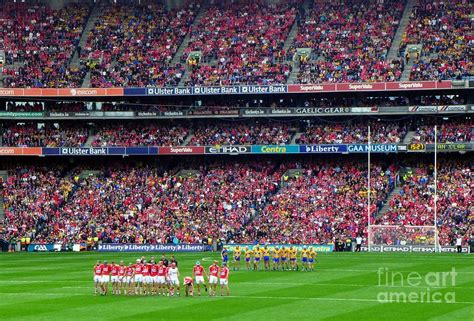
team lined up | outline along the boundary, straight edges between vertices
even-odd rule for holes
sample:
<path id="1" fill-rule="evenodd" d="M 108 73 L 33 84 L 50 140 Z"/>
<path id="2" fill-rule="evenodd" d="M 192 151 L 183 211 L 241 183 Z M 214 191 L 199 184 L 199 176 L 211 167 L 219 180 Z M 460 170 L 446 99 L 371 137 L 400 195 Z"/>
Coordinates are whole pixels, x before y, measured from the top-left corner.
<path id="1" fill-rule="evenodd" d="M 314 265 L 317 258 L 317 253 L 311 246 L 309 247 L 304 246 L 300 252 L 295 246 L 286 247 L 284 246 L 276 246 L 271 248 L 266 245 L 261 248 L 258 244 L 252 249 L 245 247 L 242 252 L 241 246 L 236 246 L 233 251 L 234 262 L 234 270 L 240 270 L 240 264 L 242 255 L 244 256 L 247 270 L 253 270 L 258 271 L 260 268 L 261 262 L 263 262 L 263 269 L 266 271 L 274 270 L 289 271 L 293 270 L 294 271 L 299 270 L 298 257 L 301 259 L 301 271 L 314 271 Z M 221 254 L 223 262 L 228 262 L 228 256 L 227 249 L 225 246 Z"/>
<path id="2" fill-rule="evenodd" d="M 94 273 L 95 295 L 107 295 L 110 282 L 112 285 L 112 295 L 147 295 L 180 296 L 180 272 L 178 268 L 178 263 L 173 257 L 170 262 L 163 256 L 161 260 L 157 262 L 153 256 L 148 263 L 144 257 L 137 259 L 135 264 L 131 263 L 127 265 L 122 261 L 118 264 L 98 261 L 94 267 Z M 230 295 L 230 289 L 228 284 L 229 270 L 225 261 L 220 268 L 216 260 L 209 268 L 209 274 L 198 260 L 193 268 L 192 275 L 183 277 L 183 285 L 186 296 L 194 296 L 194 282 L 197 288 L 197 294 L 201 297 L 201 284 L 210 296 L 215 296 L 217 291 L 217 285 L 219 282 L 221 289 L 221 295 L 224 295 L 224 289 L 227 295 Z"/>

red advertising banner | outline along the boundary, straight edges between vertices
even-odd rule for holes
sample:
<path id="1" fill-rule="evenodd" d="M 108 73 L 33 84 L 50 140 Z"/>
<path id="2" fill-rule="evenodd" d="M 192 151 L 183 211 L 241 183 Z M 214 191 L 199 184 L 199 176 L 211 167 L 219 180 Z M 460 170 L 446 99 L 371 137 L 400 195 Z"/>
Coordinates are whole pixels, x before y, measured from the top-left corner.
<path id="1" fill-rule="evenodd" d="M 159 147 L 159 151 L 158 154 L 163 155 L 183 155 L 200 154 L 204 154 L 205 152 L 205 147 L 203 146 L 180 146 L 178 147 Z"/>
<path id="2" fill-rule="evenodd" d="M 296 84 L 292 85 L 288 85 L 288 92 L 293 93 L 315 92 L 329 92 L 336 91 L 336 84 Z"/>
<path id="3" fill-rule="evenodd" d="M 387 82 L 386 85 L 386 89 L 389 90 L 419 90 L 432 89 L 436 89 L 436 82 L 432 81 L 422 81 L 418 82 L 415 81 L 411 82 L 397 82 L 393 83 Z"/>
<path id="4" fill-rule="evenodd" d="M 42 155 L 42 148 L 40 147 L 0 147 L 0 156 L 13 156 L 30 155 L 37 156 Z"/>
<path id="5" fill-rule="evenodd" d="M 385 90 L 385 83 L 338 83 L 336 86 L 336 91 L 371 91 L 375 90 L 377 91 L 381 91 Z"/>
<path id="6" fill-rule="evenodd" d="M 18 88 L 0 88 L 0 97 L 26 97 L 24 96 L 33 97 L 91 97 L 124 96 L 124 88 L 55 88 L 24 88 L 26 89 Z"/>

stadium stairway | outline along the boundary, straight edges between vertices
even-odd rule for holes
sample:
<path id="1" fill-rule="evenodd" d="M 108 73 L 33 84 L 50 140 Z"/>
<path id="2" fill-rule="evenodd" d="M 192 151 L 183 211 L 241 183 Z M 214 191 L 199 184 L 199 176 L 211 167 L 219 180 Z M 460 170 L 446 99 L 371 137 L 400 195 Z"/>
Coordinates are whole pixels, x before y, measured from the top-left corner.
<path id="1" fill-rule="evenodd" d="M 183 146 L 187 146 L 193 137 L 194 136 L 193 134 L 193 130 L 191 129 L 189 134 L 185 139 L 182 145 Z"/>
<path id="2" fill-rule="evenodd" d="M 393 60 L 398 58 L 399 50 L 403 35 L 407 26 L 409 22 L 410 16 L 416 1 L 414 0 L 408 0 L 406 5 L 401 19 L 398 28 L 392 41 L 392 43 L 387 56 L 388 60 Z"/>
<path id="3" fill-rule="evenodd" d="M 377 217 L 383 216 L 385 214 L 390 210 L 390 201 L 393 197 L 394 196 L 400 193 L 400 190 L 403 188 L 400 186 L 396 186 L 389 194 L 383 206 L 379 211 L 377 214 Z"/>
<path id="4" fill-rule="evenodd" d="M 100 14 L 99 6 L 96 3 L 92 9 L 87 22 L 82 33 L 79 43 L 80 48 L 84 48 L 87 42 L 87 39 L 91 30 L 93 29 L 95 24 L 99 18 Z M 76 50 L 71 61 L 71 66 L 76 67 L 80 66 L 80 58 L 78 54 L 77 50 Z"/>
<path id="5" fill-rule="evenodd" d="M 89 130 L 89 136 L 85 144 L 83 145 L 86 147 L 91 147 L 93 140 L 94 142 L 95 135 L 92 130 Z"/>
<path id="6" fill-rule="evenodd" d="M 410 76 L 412 68 L 414 64 L 414 60 L 416 59 L 410 59 L 405 65 L 403 72 L 400 78 L 401 81 L 408 81 L 410 80 Z"/>
<path id="7" fill-rule="evenodd" d="M 409 144 L 412 140 L 412 139 L 416 132 L 414 131 L 408 131 L 405 137 L 404 138 L 402 143 L 405 144 Z"/>
<path id="8" fill-rule="evenodd" d="M 188 46 L 190 42 L 190 33 L 188 32 L 179 47 L 171 62 L 172 65 L 175 65 L 181 62 L 181 58 L 184 52 L 184 51 Z M 206 10 L 206 8 L 201 7 L 199 12 L 193 22 L 191 26 L 191 28 L 199 23 L 202 18 L 205 14 Z"/>
<path id="9" fill-rule="evenodd" d="M 295 133 L 291 141 L 291 144 L 296 144 L 296 140 L 300 138 L 303 133 L 302 132 L 298 132 L 296 133 Z"/>

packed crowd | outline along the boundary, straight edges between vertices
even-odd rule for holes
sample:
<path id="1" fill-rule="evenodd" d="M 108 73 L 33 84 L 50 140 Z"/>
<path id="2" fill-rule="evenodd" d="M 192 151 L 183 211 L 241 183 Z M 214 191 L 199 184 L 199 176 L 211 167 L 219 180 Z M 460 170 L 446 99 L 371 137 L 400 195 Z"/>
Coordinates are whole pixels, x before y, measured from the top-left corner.
<path id="1" fill-rule="evenodd" d="M 43 166 L 11 166 L 3 186 L 2 195 L 4 204 L 6 231 L 2 237 L 6 239 L 28 237 L 35 242 L 62 243 L 87 242 L 92 239 L 105 243 L 207 243 L 209 238 L 233 242 L 306 243 L 331 243 L 336 239 L 354 238 L 367 233 L 367 166 L 364 160 L 356 159 L 346 162 L 334 159 L 285 161 L 281 163 L 275 160 L 252 161 L 235 160 L 169 162 L 163 165 L 119 161 L 93 165 L 87 163 Z M 371 204 L 370 211 L 375 225 L 396 225 L 434 226 L 433 195 L 433 169 L 429 162 L 421 162 L 411 169 L 401 165 L 403 161 L 374 161 L 371 170 Z M 472 231 L 471 163 L 469 158 L 450 160 L 444 158 L 438 174 L 438 219 L 441 245 L 449 245 L 458 234 L 468 237 Z M 404 233 L 407 242 L 414 242 L 411 237 L 428 237 L 427 232 L 421 230 Z M 401 191 L 388 197 L 396 185 L 401 186 Z M 379 214 L 379 210 L 388 202 L 389 211 Z"/>
<path id="2" fill-rule="evenodd" d="M 422 117 L 423 118 L 408 118 L 403 120 L 345 119 L 291 119 L 283 121 L 261 120 L 217 122 L 213 121 L 149 121 L 104 123 L 100 122 L 88 123 L 49 122 L 45 123 L 23 122 L 5 122 L 0 125 L 0 146 L 19 147 L 74 147 L 89 146 L 96 147 L 119 146 L 196 146 L 255 145 L 324 144 L 353 144 L 368 143 L 368 124 L 371 128 L 370 141 L 375 144 L 395 144 L 403 142 L 409 131 L 414 131 L 410 143 L 434 143 L 435 124 L 438 129 L 438 143 L 456 143 L 471 142 L 473 138 L 473 124 L 470 117 L 454 117 L 448 120 Z M 75 109 L 80 109 L 82 104 L 68 103 L 53 106 L 59 108 L 63 107 Z M 33 109 L 41 110 L 44 106 L 38 103 Z"/>
<path id="3" fill-rule="evenodd" d="M 295 20 L 296 10 L 294 1 L 284 1 L 277 5 L 264 5 L 262 0 L 246 4 L 240 4 L 223 2 L 218 6 L 213 6 L 208 9 L 198 23 L 192 28 L 190 42 L 183 55 L 182 59 L 184 63 L 191 52 L 202 51 L 202 61 L 215 61 L 216 64 L 193 66 L 191 73 L 186 82 L 187 85 L 220 85 L 243 84 L 264 84 L 285 83 L 291 71 L 291 66 L 284 63 L 285 53 L 283 49 L 284 43 Z"/>
<path id="4" fill-rule="evenodd" d="M 101 15 L 88 36 L 86 45 L 81 51 L 81 57 L 87 61 L 87 65 L 91 72 L 91 83 L 92 87 L 151 86 L 177 86 L 184 72 L 184 66 L 180 64 L 174 65 L 171 62 L 199 10 L 199 5 L 191 4 L 186 8 L 170 11 L 166 10 L 163 5 L 146 5 L 132 6 L 128 5 L 108 5 L 102 8 Z"/>
<path id="5" fill-rule="evenodd" d="M 466 240 L 472 232 L 473 209 L 472 200 L 472 182 L 471 167 L 472 163 L 467 160 L 444 160 L 438 170 L 437 191 L 438 195 L 437 208 L 437 223 L 440 227 L 439 234 L 440 245 L 448 245 L 452 244 L 457 235 L 462 235 Z M 389 202 L 390 209 L 381 216 L 377 217 L 375 223 L 381 225 L 434 226 L 434 216 L 435 212 L 434 197 L 435 193 L 434 166 L 422 163 L 413 168 L 406 168 L 401 176 L 402 188 Z M 411 237 L 418 237 L 414 233 Z"/>
<path id="6" fill-rule="evenodd" d="M 3 3 L 1 12 L 0 27 L 3 37 L 3 45 L 5 53 L 6 62 L 9 66 L 3 68 L 4 80 L 4 87 L 80 87 L 86 72 L 85 66 L 79 65 L 72 66 L 70 62 L 75 52 L 90 12 L 89 7 L 77 4 L 72 4 L 60 9 L 53 9 L 43 4 L 32 6 L 27 3 Z M 10 67 L 14 62 L 19 67 Z"/>
<path id="7" fill-rule="evenodd" d="M 301 169 L 300 173 L 293 176 L 283 174 L 283 184 L 279 191 L 268 200 L 268 204 L 257 218 L 247 226 L 241 237 L 243 242 L 251 242 L 257 238 L 270 243 L 308 244 L 324 244 L 335 237 L 344 238 L 354 238 L 358 235 L 366 232 L 367 220 L 367 166 L 362 162 L 343 163 L 339 162 L 308 162 L 299 165 L 283 164 L 281 170 L 285 172 L 290 169 Z M 383 204 L 389 192 L 394 188 L 396 179 L 396 168 L 392 165 L 385 168 L 380 165 L 374 165 L 371 170 L 372 202 L 370 211 L 374 214 Z"/>
<path id="8" fill-rule="evenodd" d="M 315 2 L 313 8 L 307 12 L 299 23 L 298 33 L 294 40 L 292 50 L 288 53 L 291 59 L 298 48 L 309 48 L 313 51 L 309 57 L 304 56 L 299 59 L 300 71 L 297 77 L 297 83 L 388 81 L 398 81 L 404 67 L 402 60 L 386 61 L 387 55 L 404 9 L 404 3 L 399 1 L 386 1 L 382 3 L 371 1 L 345 1 L 344 3 L 330 2 L 323 3 Z"/>
<path id="9" fill-rule="evenodd" d="M 43 126 L 33 123 L 18 123 L 20 124 L 15 124 L 0 126 L 0 146 L 19 147 L 79 147 L 85 144 L 89 136 L 89 132 L 87 128 L 79 125 L 75 126 L 70 124 L 66 125 L 51 124 L 47 124 Z"/>
<path id="10" fill-rule="evenodd" d="M 337 124 L 333 123 L 327 123 L 319 124 L 312 122 L 308 122 L 303 134 L 295 141 L 300 144 L 332 144 L 355 143 L 368 143 L 368 124 L 361 124 L 341 123 Z M 371 128 L 371 143 L 401 143 L 408 130 L 406 125 L 400 125 L 394 122 L 374 122 L 370 124 Z"/>
<path id="11" fill-rule="evenodd" d="M 402 54 L 409 44 L 421 44 L 421 57 L 415 61 L 411 71 L 410 80 L 455 79 L 460 79 L 472 74 L 473 63 L 472 59 L 473 39 L 471 32 L 472 28 L 472 22 L 470 16 L 473 12 L 474 6 L 471 1 L 463 0 L 442 1 L 438 2 L 430 0 L 419 0 L 411 14 L 409 23 L 404 33 L 400 49 Z"/>
<path id="12" fill-rule="evenodd" d="M 474 123 L 470 120 L 469 116 L 468 119 L 464 120 L 446 121 L 440 125 L 437 126 L 437 141 L 441 143 L 470 142 L 473 140 Z M 417 127 L 416 132 L 412 139 L 412 143 L 413 142 L 435 143 L 435 127 L 433 123 L 429 125 L 421 125 Z"/>
<path id="13" fill-rule="evenodd" d="M 183 145 L 185 139 L 189 134 L 189 130 L 180 125 L 159 124 L 150 125 L 127 123 L 125 124 L 116 124 L 105 126 L 100 126 L 91 144 L 94 147 L 119 146 L 178 146 Z"/>
<path id="14" fill-rule="evenodd" d="M 200 126 L 193 131 L 193 135 L 188 145 L 247 145 L 251 144 L 274 145 L 290 144 L 294 135 L 298 130 L 298 125 L 292 125 L 291 123 L 265 122 L 256 122 L 251 124 L 245 123 L 221 123 L 210 126 Z"/>

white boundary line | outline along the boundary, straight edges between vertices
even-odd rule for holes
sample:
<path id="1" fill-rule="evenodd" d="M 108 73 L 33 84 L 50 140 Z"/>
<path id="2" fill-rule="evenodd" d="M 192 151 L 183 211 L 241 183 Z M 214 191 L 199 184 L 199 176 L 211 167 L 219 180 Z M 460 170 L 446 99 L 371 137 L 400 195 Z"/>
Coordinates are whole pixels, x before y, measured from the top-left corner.
<path id="1" fill-rule="evenodd" d="M 382 302 L 376 299 L 367 299 L 345 298 L 341 298 L 319 297 L 282 297 L 260 296 L 248 296 L 242 295 L 244 296 L 224 296 L 220 298 L 237 298 L 262 299 L 267 300 L 265 299 L 288 300 L 305 300 L 328 301 L 344 301 L 365 302 L 373 302 L 383 304 L 387 304 L 392 302 Z M 427 304 L 460 304 L 473 305 L 474 302 L 468 301 L 462 301 L 458 302 L 451 303 L 439 302 L 413 302 L 415 303 L 407 302 L 399 302 L 403 303 L 420 304 L 418 303 Z M 399 303 L 398 301 L 393 303 Z"/>

